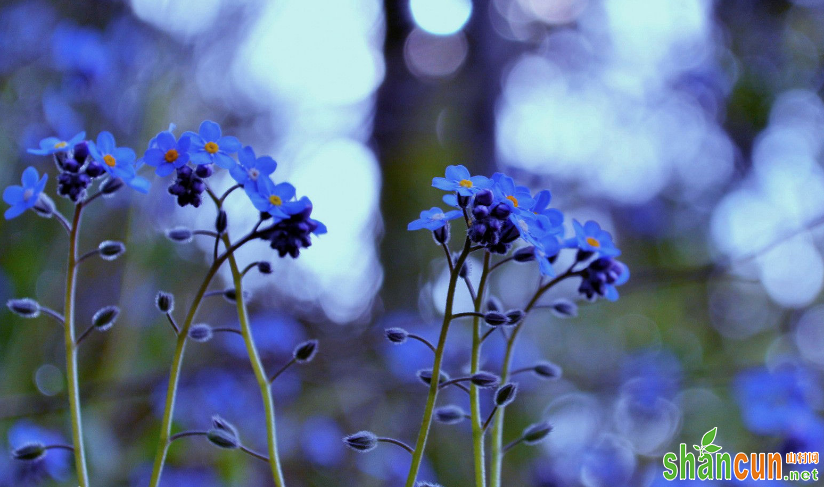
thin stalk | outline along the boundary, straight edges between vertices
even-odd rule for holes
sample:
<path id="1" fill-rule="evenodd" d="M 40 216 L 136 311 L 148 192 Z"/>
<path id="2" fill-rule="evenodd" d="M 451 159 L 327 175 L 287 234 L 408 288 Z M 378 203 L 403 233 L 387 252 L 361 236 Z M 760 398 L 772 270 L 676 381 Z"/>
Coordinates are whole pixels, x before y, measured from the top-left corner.
<path id="1" fill-rule="evenodd" d="M 170 443 L 173 416 L 178 384 L 189 330 L 205 294 L 213 278 L 222 264 L 231 256 L 236 249 L 258 236 L 254 231 L 231 246 L 227 246 L 227 250 L 212 263 L 196 295 L 178 335 L 171 368 L 158 448 L 155 458 L 152 475 L 150 482 L 150 487 L 157 487 L 160 481 L 162 470 L 164 466 Z"/>
<path id="2" fill-rule="evenodd" d="M 271 468 L 274 482 L 277 487 L 284 487 L 285 483 L 278 454 L 277 443 L 274 404 L 268 379 L 254 341 L 242 289 L 242 281 L 243 275 L 233 254 L 229 254 L 229 262 L 236 292 L 236 305 L 242 333 L 249 358 L 262 396 L 266 419 L 268 451 L 269 455 L 268 462 Z M 228 249 L 232 246 L 228 233 L 224 232 L 221 238 Z"/>
<path id="3" fill-rule="evenodd" d="M 470 241 L 467 237 L 462 251 L 454 266 L 450 276 L 450 281 L 448 287 L 444 316 L 440 335 L 435 354 L 431 377 L 440 377 L 441 367 L 447 335 L 452 316 L 452 311 L 457 281 L 459 277 L 459 271 L 471 251 Z M 405 487 L 414 487 L 422 460 L 432 420 L 434 408 L 439 388 L 437 380 L 431 380 L 428 396 L 420 429 L 413 453 L 412 460 Z"/>
<path id="4" fill-rule="evenodd" d="M 524 309 L 525 314 L 524 318 L 514 329 L 507 341 L 501 375 L 501 383 L 506 383 L 512 374 L 511 370 L 514 347 L 520 331 L 524 325 L 529 312 L 534 308 L 542 295 L 556 284 L 567 278 L 580 275 L 580 272 L 571 272 L 575 264 L 566 271 L 539 288 Z M 507 450 L 503 445 L 503 429 L 505 412 L 503 408 L 493 419 L 491 434 L 491 448 L 490 487 L 501 487 L 501 478 L 503 457 Z"/>
<path id="5" fill-rule="evenodd" d="M 475 469 L 475 487 L 486 487 L 484 439 L 486 424 L 482 424 L 480 405 L 480 388 L 474 384 L 470 384 L 470 409 L 473 443 L 473 454 Z M 476 374 L 479 370 L 481 347 L 482 343 L 480 313 L 484 297 L 488 275 L 490 271 L 490 253 L 485 251 L 484 256 L 483 269 L 474 305 L 475 312 L 473 320 L 473 333 L 470 375 Z"/>
<path id="6" fill-rule="evenodd" d="M 78 236 L 84 202 L 79 202 L 76 207 L 69 237 L 69 248 L 64 310 L 64 337 L 67 367 L 67 378 L 69 405 L 72 428 L 72 439 L 74 447 L 75 462 L 79 487 L 89 487 L 88 471 L 83 440 L 83 433 L 80 404 L 79 384 L 77 366 L 77 347 L 75 341 L 75 306 L 78 257 L 77 256 Z"/>
<path id="7" fill-rule="evenodd" d="M 408 453 L 413 454 L 412 448 L 405 443 L 399 440 L 392 438 L 384 437 L 376 438 L 378 442 L 390 443 L 400 447 L 408 452 Z"/>

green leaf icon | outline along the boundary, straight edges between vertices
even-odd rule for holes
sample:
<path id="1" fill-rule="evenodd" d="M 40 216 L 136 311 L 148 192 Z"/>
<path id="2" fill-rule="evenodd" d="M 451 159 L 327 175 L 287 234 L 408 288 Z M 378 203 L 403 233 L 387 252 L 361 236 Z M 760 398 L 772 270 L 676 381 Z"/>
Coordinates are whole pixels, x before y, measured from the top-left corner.
<path id="1" fill-rule="evenodd" d="M 699 452 L 703 450 L 703 448 L 698 446 L 699 445 L 693 445 L 693 448 L 698 451 L 699 451 Z"/>
<path id="2" fill-rule="evenodd" d="M 705 451 L 709 453 L 714 453 L 719 451 L 723 448 L 721 446 L 715 445 L 709 445 L 705 447 Z"/>
<path id="3" fill-rule="evenodd" d="M 707 447 L 708 445 L 712 445 L 717 433 L 717 427 L 715 427 L 703 435 L 701 443 L 703 447 Z"/>

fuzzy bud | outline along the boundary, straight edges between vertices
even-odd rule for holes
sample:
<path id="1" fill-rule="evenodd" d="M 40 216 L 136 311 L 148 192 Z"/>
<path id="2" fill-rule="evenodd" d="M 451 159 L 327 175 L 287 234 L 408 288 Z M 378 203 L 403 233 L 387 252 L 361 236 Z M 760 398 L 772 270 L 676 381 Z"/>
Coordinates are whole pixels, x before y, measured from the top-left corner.
<path id="1" fill-rule="evenodd" d="M 544 440 L 553 429 L 552 425 L 548 422 L 545 421 L 533 424 L 524 429 L 522 436 L 523 442 L 529 445 L 534 445 L 539 443 Z"/>
<path id="2" fill-rule="evenodd" d="M 475 385 L 482 388 L 494 388 L 500 386 L 500 377 L 494 374 L 487 372 L 482 371 L 471 375 L 470 382 Z"/>
<path id="3" fill-rule="evenodd" d="M 463 279 L 465 279 L 469 277 L 471 270 L 471 266 L 469 262 L 465 261 L 464 261 L 459 271 L 459 276 Z"/>
<path id="4" fill-rule="evenodd" d="M 513 256 L 513 260 L 517 262 L 522 263 L 530 262 L 535 260 L 535 246 L 529 246 L 518 249 L 514 252 Z"/>
<path id="5" fill-rule="evenodd" d="M 434 240 L 439 244 L 445 244 L 449 242 L 450 236 L 450 226 L 448 222 L 445 225 L 439 228 L 435 229 L 432 233 Z"/>
<path id="6" fill-rule="evenodd" d="M 508 321 L 507 325 L 513 326 L 518 324 L 524 319 L 525 315 L 524 311 L 517 309 L 506 311 L 505 315 Z"/>
<path id="7" fill-rule="evenodd" d="M 494 327 L 510 323 L 507 316 L 502 313 L 495 311 L 490 311 L 485 314 L 483 318 L 485 322 L 489 325 Z"/>
<path id="8" fill-rule="evenodd" d="M 97 331 L 104 332 L 109 330 L 114 324 L 120 313 L 120 309 L 116 306 L 107 306 L 102 308 L 95 313 L 92 320 L 92 324 Z"/>
<path id="9" fill-rule="evenodd" d="M 266 274 L 267 275 L 272 273 L 273 271 L 271 263 L 267 261 L 262 261 L 257 264 L 258 271 L 262 274 Z"/>
<path id="10" fill-rule="evenodd" d="M 360 431 L 360 432 L 344 437 L 343 441 L 349 448 L 362 453 L 368 452 L 376 448 L 378 441 L 377 437 L 374 433 L 367 431 Z"/>
<path id="11" fill-rule="evenodd" d="M 237 298 L 236 288 L 230 288 L 223 291 L 223 296 L 227 301 L 231 303 L 235 303 Z M 243 298 L 248 301 L 252 296 L 251 292 L 247 290 L 243 290 Z"/>
<path id="12" fill-rule="evenodd" d="M 33 209 L 37 215 L 46 218 L 51 218 L 54 214 L 55 208 L 53 200 L 48 196 L 42 193 L 39 196 L 37 201 L 33 207 Z"/>
<path id="13" fill-rule="evenodd" d="M 491 205 L 494 200 L 494 195 L 492 191 L 488 189 L 484 189 L 480 191 L 475 195 L 475 204 L 478 205 L 487 206 Z"/>
<path id="14" fill-rule="evenodd" d="M 191 326 L 188 334 L 189 338 L 197 342 L 203 343 L 208 341 L 213 338 L 213 331 L 211 326 L 202 322 L 201 324 L 196 324 Z"/>
<path id="15" fill-rule="evenodd" d="M 166 236 L 174 242 L 183 244 L 191 242 L 193 238 L 193 234 L 191 230 L 185 227 L 176 227 L 166 231 Z"/>
<path id="16" fill-rule="evenodd" d="M 573 302 L 569 300 L 565 299 L 558 299 L 551 304 L 551 309 L 554 315 L 560 318 L 565 318 L 576 317 L 578 313 L 578 309 L 577 305 Z"/>
<path id="17" fill-rule="evenodd" d="M 100 185 L 100 190 L 104 196 L 110 196 L 119 190 L 124 186 L 124 182 L 118 178 L 109 178 Z"/>
<path id="18" fill-rule="evenodd" d="M 546 380 L 555 380 L 560 379 L 562 375 L 562 371 L 561 367 L 553 363 L 547 361 L 543 361 L 536 364 L 533 369 L 534 373 L 540 378 Z"/>
<path id="19" fill-rule="evenodd" d="M 491 296 L 487 299 L 486 306 L 487 311 L 494 311 L 498 312 L 503 310 L 503 305 L 499 299 L 493 296 Z"/>
<path id="20" fill-rule="evenodd" d="M 293 356 L 297 363 L 307 363 L 313 360 L 318 350 L 318 340 L 312 339 L 297 345 L 293 351 Z"/>
<path id="21" fill-rule="evenodd" d="M 234 425 L 227 421 L 219 415 L 212 415 L 212 424 L 214 429 L 225 431 L 236 437 L 240 437 L 239 436 L 238 432 Z"/>
<path id="22" fill-rule="evenodd" d="M 236 435 L 233 434 L 229 431 L 222 429 L 214 428 L 207 431 L 206 437 L 211 443 L 220 448 L 229 449 L 236 449 L 240 447 L 240 442 Z"/>
<path id="23" fill-rule="evenodd" d="M 35 461 L 43 458 L 46 454 L 46 448 L 44 444 L 39 442 L 31 442 L 25 444 L 22 446 L 13 450 L 11 454 L 13 459 L 23 461 Z"/>
<path id="24" fill-rule="evenodd" d="M 500 408 L 504 408 L 513 402 L 517 394 L 518 387 L 516 383 L 507 383 L 499 388 L 495 393 L 494 400 L 496 406 Z"/>
<path id="25" fill-rule="evenodd" d="M 163 313 L 171 313 L 174 309 L 174 298 L 173 294 L 162 291 L 159 291 L 156 296 L 155 303 L 158 310 Z"/>
<path id="26" fill-rule="evenodd" d="M 417 377 L 425 384 L 430 385 L 432 378 L 432 369 L 422 369 L 417 372 Z M 439 385 L 449 380 L 449 376 L 445 372 L 441 372 L 439 378 Z"/>
<path id="27" fill-rule="evenodd" d="M 215 224 L 215 228 L 218 234 L 222 234 L 227 229 L 228 223 L 228 217 L 226 211 L 220 210 L 216 218 Z"/>
<path id="28" fill-rule="evenodd" d="M 402 328 L 396 327 L 385 329 L 385 335 L 388 340 L 392 343 L 397 345 L 405 343 L 408 338 L 408 332 Z"/>
<path id="29" fill-rule="evenodd" d="M 126 246 L 122 242 L 114 241 L 108 241 L 108 240 L 100 243 L 98 248 L 100 257 L 105 260 L 110 261 L 114 260 L 121 256 L 126 250 Z"/>
<path id="30" fill-rule="evenodd" d="M 434 414 L 435 420 L 441 423 L 448 424 L 456 424 L 462 422 L 466 417 L 467 413 L 461 408 L 455 405 L 450 405 L 441 407 L 435 409 Z"/>
<path id="31" fill-rule="evenodd" d="M 11 311 L 20 316 L 26 318 L 36 318 L 40 313 L 40 306 L 35 300 L 28 298 L 23 298 L 19 299 L 12 299 L 7 302 L 7 306 Z"/>

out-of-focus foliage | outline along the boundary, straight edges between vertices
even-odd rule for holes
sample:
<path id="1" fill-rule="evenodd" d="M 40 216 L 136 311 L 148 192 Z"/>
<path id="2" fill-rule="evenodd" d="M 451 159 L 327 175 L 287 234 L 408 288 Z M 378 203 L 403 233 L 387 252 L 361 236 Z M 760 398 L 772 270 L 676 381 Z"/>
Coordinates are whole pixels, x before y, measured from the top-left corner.
<path id="1" fill-rule="evenodd" d="M 559 382 L 522 378 L 517 401 L 508 407 L 505 441 L 542 418 L 554 425 L 546 443 L 511 450 L 503 468 L 508 485 L 583 486 L 661 485 L 661 455 L 683 441 L 691 445 L 714 425 L 725 451 L 821 451 L 824 447 L 822 376 L 824 341 L 822 230 L 815 225 L 824 214 L 823 2 L 816 0 L 685 0 L 677 3 L 634 0 L 325 0 L 73 1 L 9 0 L 0 6 L 0 187 L 18 183 L 23 168 L 33 164 L 41 174 L 53 170 L 47 159 L 25 153 L 45 136 L 112 131 L 120 144 L 142 149 L 149 138 L 173 122 L 186 131 L 209 118 L 278 161 L 278 170 L 307 192 L 330 231 L 296 262 L 280 262 L 264 244 L 241 254 L 241 262 L 271 258 L 275 275 L 252 274 L 252 323 L 264 361 L 271 371 L 290 359 L 295 343 L 318 337 L 320 353 L 310 366 L 288 370 L 275 385 L 280 442 L 289 485 L 381 486 L 402 483 L 410 461 L 405 451 L 386 448 L 363 456 L 344 450 L 342 435 L 365 428 L 410 441 L 417 430 L 426 392 L 414 372 L 431 366 L 431 354 L 419 342 L 392 346 L 382 332 L 393 325 L 435 340 L 447 283 L 442 253 L 426 234 L 410 235 L 405 226 L 423 209 L 442 204 L 428 186 L 450 164 L 465 164 L 475 174 L 502 169 L 532 189 L 549 187 L 556 205 L 581 222 L 596 218 L 613 234 L 633 272 L 619 302 L 580 307 L 577 318 L 560 319 L 547 310 L 530 316 L 514 362 L 517 369 L 547 358 L 565 370 Z M 113 263 L 89 261 L 80 274 L 78 323 L 90 323 L 95 311 L 116 301 L 122 310 L 117 328 L 85 341 L 80 361 L 90 466 L 95 485 L 147 485 L 174 341 L 152 302 L 158 288 L 175 293 L 180 308 L 190 301 L 211 249 L 173 246 L 161 233 L 180 222 L 210 228 L 214 212 L 178 210 L 163 184 L 148 171 L 140 173 L 155 183 L 149 195 L 120 195 L 89 211 L 82 247 L 91 249 L 104 239 L 128 242 L 127 255 Z M 0 323 L 0 439 L 9 448 L 36 436 L 42 441 L 67 442 L 63 351 L 53 323 L 20 319 L 4 309 Z M 206 344 L 192 343 L 183 371 L 175 428 L 204 428 L 217 413 L 237 426 L 246 445 L 263 448 L 262 407 L 241 341 L 224 333 Z M 66 243 L 57 224 L 33 217 L 0 222 L 0 301 L 24 295 L 59 309 Z M 265 466 L 195 440 L 173 445 L 163 485 L 270 485 Z M 469 424 L 434 425 L 421 478 L 450 486 L 468 485 L 471 473 Z M 46 485 L 72 485 L 72 459 L 63 451 L 50 451 L 45 462 L 24 466 L 0 454 L 0 487 L 38 479 Z M 508 308 L 522 306 L 536 285 L 521 270 L 498 274 L 490 289 Z M 454 326 L 444 367 L 455 376 L 467 368 L 469 329 Z M 212 297 L 199 316 L 213 326 L 237 325 L 234 309 Z M 491 338 L 484 348 L 484 370 L 499 369 L 504 345 Z M 229 205 L 230 221 L 242 225 L 258 218 Z M 546 301 L 574 297 L 575 288 L 560 286 Z M 460 391 L 447 391 L 438 402 L 465 404 Z M 469 295 L 458 293 L 455 309 L 470 309 Z M 233 184 L 226 178 L 215 183 L 219 191 Z"/>

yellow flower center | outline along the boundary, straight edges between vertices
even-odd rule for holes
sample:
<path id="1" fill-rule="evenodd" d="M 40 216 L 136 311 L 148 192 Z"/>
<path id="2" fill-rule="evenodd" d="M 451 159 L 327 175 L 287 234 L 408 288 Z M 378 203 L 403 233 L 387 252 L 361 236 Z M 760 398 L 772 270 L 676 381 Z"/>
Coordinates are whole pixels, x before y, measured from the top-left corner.
<path id="1" fill-rule="evenodd" d="M 271 204 L 277 206 L 283 205 L 282 204 L 282 200 L 279 196 L 275 195 L 271 195 L 268 199 Z"/>
<path id="2" fill-rule="evenodd" d="M 173 163 L 179 158 L 179 154 L 177 150 L 173 148 L 171 149 L 170 149 L 165 153 L 164 158 L 168 163 Z"/>
<path id="3" fill-rule="evenodd" d="M 65 148 L 68 144 L 68 143 L 64 141 L 60 141 L 54 145 L 54 148 L 59 149 Z"/>
<path id="4" fill-rule="evenodd" d="M 513 203 L 516 208 L 518 207 L 518 199 L 511 195 L 510 195 L 505 198 L 509 200 Z"/>
<path id="5" fill-rule="evenodd" d="M 465 188 L 471 188 L 474 186 L 473 185 L 472 181 L 466 179 L 462 179 L 459 183 L 459 185 Z"/>
<path id="6" fill-rule="evenodd" d="M 110 167 L 114 167 L 116 164 L 116 160 L 111 154 L 107 154 L 103 157 L 104 163 Z"/>
<path id="7" fill-rule="evenodd" d="M 219 145 L 214 142 L 209 142 L 205 144 L 204 148 L 208 153 L 213 154 L 219 151 Z"/>
<path id="8" fill-rule="evenodd" d="M 588 244 L 593 247 L 598 248 L 601 246 L 600 242 L 596 239 L 593 237 L 587 237 L 586 240 L 587 244 Z"/>

